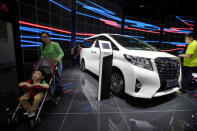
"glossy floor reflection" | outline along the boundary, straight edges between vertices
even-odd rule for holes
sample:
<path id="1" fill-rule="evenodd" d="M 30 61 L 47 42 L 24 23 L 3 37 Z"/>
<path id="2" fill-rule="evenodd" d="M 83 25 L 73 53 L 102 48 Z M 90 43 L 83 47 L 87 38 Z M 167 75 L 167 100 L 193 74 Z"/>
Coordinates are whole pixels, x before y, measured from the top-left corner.
<path id="1" fill-rule="evenodd" d="M 156 98 L 150 100 L 144 99 L 138 99 L 128 96 L 121 98 L 111 95 L 109 99 L 97 103 L 96 96 L 97 98 L 98 78 L 90 73 L 84 73 L 77 69 L 68 68 L 64 71 L 62 77 L 62 82 L 64 86 L 64 96 L 61 100 L 58 105 L 45 105 L 41 114 L 42 123 L 39 127 L 32 129 L 28 126 L 28 121 L 22 121 L 16 126 L 11 128 L 7 128 L 3 130 L 24 131 L 30 130 L 39 131 L 197 131 L 197 101 L 191 97 L 179 95 L 172 95 Z M 6 117 L 2 119 L 6 119 Z"/>

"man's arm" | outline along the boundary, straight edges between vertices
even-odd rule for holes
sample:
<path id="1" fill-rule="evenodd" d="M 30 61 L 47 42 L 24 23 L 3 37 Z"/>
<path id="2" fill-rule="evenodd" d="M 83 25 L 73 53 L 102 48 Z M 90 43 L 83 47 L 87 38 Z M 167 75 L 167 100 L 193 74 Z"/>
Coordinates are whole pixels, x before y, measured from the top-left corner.
<path id="1" fill-rule="evenodd" d="M 189 45 L 187 49 L 185 54 L 178 55 L 181 57 L 188 58 L 192 58 L 194 53 L 196 52 L 197 46 L 197 45 L 192 43 L 193 44 Z"/>

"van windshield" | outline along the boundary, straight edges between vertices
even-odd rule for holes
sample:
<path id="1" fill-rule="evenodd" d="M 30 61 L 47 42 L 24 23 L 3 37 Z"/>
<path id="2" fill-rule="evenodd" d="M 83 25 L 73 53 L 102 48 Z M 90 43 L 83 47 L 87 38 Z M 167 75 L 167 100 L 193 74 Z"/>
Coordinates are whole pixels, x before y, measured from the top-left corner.
<path id="1" fill-rule="evenodd" d="M 149 44 L 137 39 L 131 38 L 126 36 L 114 35 L 109 35 L 116 40 L 120 45 L 127 49 L 132 50 L 139 50 L 154 51 L 160 51 L 154 47 L 150 45 Z"/>

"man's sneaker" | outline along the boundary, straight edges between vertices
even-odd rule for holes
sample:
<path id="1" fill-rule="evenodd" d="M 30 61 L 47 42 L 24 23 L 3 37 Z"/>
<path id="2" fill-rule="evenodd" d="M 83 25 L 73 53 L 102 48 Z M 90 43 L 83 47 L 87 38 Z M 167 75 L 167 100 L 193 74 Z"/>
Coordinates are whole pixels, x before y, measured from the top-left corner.
<path id="1" fill-rule="evenodd" d="M 23 113 L 23 115 L 27 116 L 27 114 L 28 116 L 30 111 L 26 111 L 28 112 Z"/>
<path id="2" fill-rule="evenodd" d="M 183 93 L 179 90 L 177 91 L 176 92 L 176 93 L 181 94 Z"/>
<path id="3" fill-rule="evenodd" d="M 28 117 L 32 117 L 36 115 L 36 113 L 34 111 L 30 111 L 28 115 Z"/>

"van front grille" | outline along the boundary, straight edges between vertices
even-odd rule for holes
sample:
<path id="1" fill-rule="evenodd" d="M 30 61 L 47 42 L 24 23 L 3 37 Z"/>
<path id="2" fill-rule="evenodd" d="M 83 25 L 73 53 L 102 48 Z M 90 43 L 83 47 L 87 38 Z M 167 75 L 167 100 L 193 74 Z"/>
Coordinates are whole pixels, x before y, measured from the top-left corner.
<path id="1" fill-rule="evenodd" d="M 176 79 L 178 80 L 180 73 L 180 60 L 176 58 L 175 59 L 173 58 L 159 57 L 155 59 L 155 63 L 159 74 L 160 80 L 161 81 Z"/>

